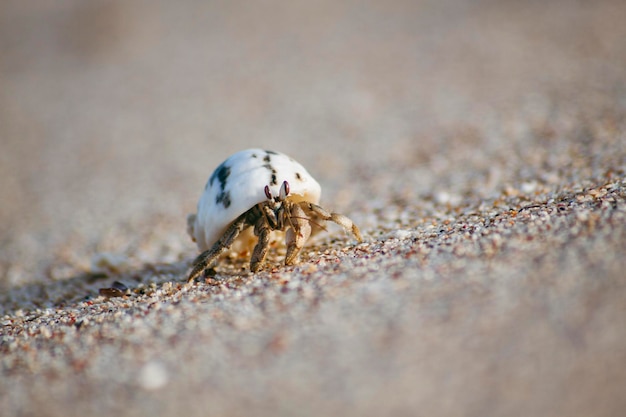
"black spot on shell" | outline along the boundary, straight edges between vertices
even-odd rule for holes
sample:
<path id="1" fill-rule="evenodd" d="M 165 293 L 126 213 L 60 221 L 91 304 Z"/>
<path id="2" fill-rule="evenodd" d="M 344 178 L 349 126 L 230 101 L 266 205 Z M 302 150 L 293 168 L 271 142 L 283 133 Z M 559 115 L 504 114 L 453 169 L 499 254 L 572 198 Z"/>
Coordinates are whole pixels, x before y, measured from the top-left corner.
<path id="1" fill-rule="evenodd" d="M 276 172 L 274 171 L 272 172 L 271 181 L 271 185 L 277 185 L 277 179 Z"/>
<path id="2" fill-rule="evenodd" d="M 296 172 L 295 175 L 296 179 L 300 181 L 302 180 L 302 177 L 300 173 Z"/>
<path id="3" fill-rule="evenodd" d="M 216 204 L 221 204 L 225 207 L 223 208 L 227 208 L 230 206 L 231 202 L 230 195 L 229 191 L 223 191 L 217 196 L 216 200 Z"/>
<path id="4" fill-rule="evenodd" d="M 270 155 L 278 155 L 278 153 L 274 151 L 269 150 L 265 150 L 266 153 Z"/>
<path id="5" fill-rule="evenodd" d="M 257 157 L 256 153 L 254 153 L 250 156 L 253 158 L 257 158 Z"/>
<path id="6" fill-rule="evenodd" d="M 267 153 L 263 159 L 264 162 L 269 163 L 271 160 L 269 153 L 268 155 Z"/>
<path id="7" fill-rule="evenodd" d="M 224 163 L 221 163 L 211 176 L 209 180 L 209 185 L 212 186 L 216 178 L 220 183 L 220 187 L 222 191 L 225 189 L 226 183 L 231 171 L 230 167 Z"/>

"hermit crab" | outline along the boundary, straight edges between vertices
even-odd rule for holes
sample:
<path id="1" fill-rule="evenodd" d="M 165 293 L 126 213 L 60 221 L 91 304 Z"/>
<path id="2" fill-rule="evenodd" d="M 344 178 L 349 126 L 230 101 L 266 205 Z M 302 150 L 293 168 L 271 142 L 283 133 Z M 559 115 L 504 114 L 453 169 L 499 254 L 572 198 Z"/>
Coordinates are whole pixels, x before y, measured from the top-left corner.
<path id="1" fill-rule="evenodd" d="M 303 166 L 285 154 L 259 149 L 248 149 L 234 154 L 221 163 L 210 176 L 197 206 L 197 213 L 188 215 L 187 230 L 192 239 L 196 242 L 201 253 L 194 261 L 187 281 L 192 281 L 204 273 L 225 252 L 230 249 L 240 253 L 252 247 L 250 270 L 256 272 L 262 267 L 272 240 L 277 233 L 283 232 L 286 246 L 285 265 L 297 264 L 299 254 L 309 237 L 320 229 L 325 221 L 331 221 L 341 226 L 355 237 L 358 242 L 363 241 L 359 229 L 348 217 L 327 210 L 318 205 L 322 188 Z"/>

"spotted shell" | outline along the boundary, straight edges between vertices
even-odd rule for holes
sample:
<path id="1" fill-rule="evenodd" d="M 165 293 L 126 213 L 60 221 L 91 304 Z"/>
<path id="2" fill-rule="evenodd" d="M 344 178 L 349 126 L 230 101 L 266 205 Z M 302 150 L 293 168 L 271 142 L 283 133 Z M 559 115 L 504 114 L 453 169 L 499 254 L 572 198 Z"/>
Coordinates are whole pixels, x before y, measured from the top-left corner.
<path id="1" fill-rule="evenodd" d="M 263 189 L 268 185 L 272 194 L 278 196 L 281 184 L 286 180 L 289 184 L 291 201 L 306 201 L 318 204 L 321 196 L 321 186 L 307 171 L 303 166 L 287 155 L 277 152 L 259 149 L 248 149 L 233 154 L 218 166 L 210 177 L 197 206 L 197 214 L 188 216 L 188 232 L 201 251 L 211 248 L 224 233 L 230 224 L 241 215 L 257 204 L 268 200 Z M 248 248 L 255 242 L 249 230 L 235 241 L 232 250 L 239 251 Z"/>

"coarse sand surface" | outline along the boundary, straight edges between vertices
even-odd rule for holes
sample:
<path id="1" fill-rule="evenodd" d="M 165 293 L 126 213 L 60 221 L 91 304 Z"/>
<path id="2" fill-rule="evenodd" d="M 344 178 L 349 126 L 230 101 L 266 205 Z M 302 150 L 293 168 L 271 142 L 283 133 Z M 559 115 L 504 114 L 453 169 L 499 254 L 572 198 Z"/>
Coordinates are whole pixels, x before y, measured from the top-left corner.
<path id="1" fill-rule="evenodd" d="M 0 415 L 4 416 L 333 416 L 622 416 L 626 406 L 626 1 L 608 1 L 408 1 L 228 2 L 112 0 L 41 2 L 4 1 L 0 9 Z M 186 234 L 186 215 L 193 212 L 210 172 L 228 155 L 251 146 L 281 151 L 299 160 L 322 185 L 322 205 L 351 217 L 361 229 L 365 242 L 358 243 L 333 223 L 307 245 L 297 266 L 282 266 L 283 248 L 273 248 L 262 271 L 250 274 L 247 255 L 222 259 L 208 276 L 188 284 L 185 277 L 198 250 Z"/>

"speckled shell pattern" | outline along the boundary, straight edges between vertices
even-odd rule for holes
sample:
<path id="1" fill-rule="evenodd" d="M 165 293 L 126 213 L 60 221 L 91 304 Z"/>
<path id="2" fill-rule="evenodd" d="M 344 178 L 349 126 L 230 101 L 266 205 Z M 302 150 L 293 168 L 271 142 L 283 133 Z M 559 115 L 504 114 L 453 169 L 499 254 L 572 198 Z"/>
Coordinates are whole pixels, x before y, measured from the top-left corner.
<path id="1" fill-rule="evenodd" d="M 209 178 L 197 207 L 197 214 L 191 232 L 201 252 L 209 249 L 222 236 L 229 225 L 241 215 L 257 204 L 267 200 L 264 190 L 265 186 L 269 186 L 272 195 L 277 196 L 283 181 L 288 181 L 290 190 L 289 197 L 292 201 L 307 201 L 318 205 L 321 194 L 321 187 L 303 166 L 285 154 L 259 149 L 248 149 L 233 154 L 218 166 Z M 241 250 L 253 243 L 251 232 L 244 233 L 235 242 L 233 250 Z"/>

